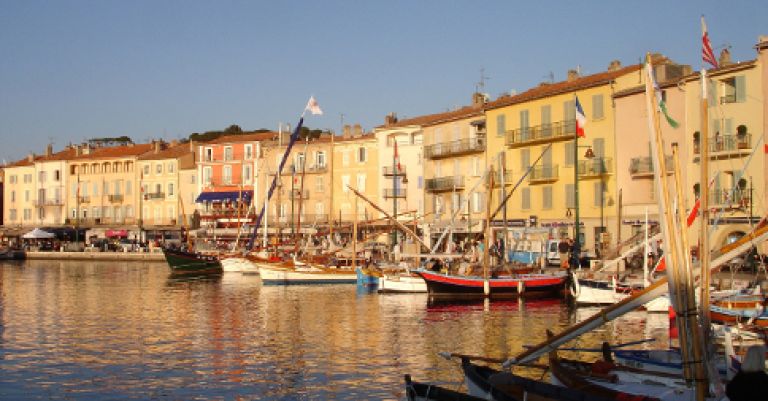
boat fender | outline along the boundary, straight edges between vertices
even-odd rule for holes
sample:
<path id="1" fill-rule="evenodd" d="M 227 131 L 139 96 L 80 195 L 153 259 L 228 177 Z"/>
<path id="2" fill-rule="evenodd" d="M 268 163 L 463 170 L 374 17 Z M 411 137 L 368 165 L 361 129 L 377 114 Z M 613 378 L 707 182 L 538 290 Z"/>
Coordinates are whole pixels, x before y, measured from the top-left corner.
<path id="1" fill-rule="evenodd" d="M 578 281 L 578 277 L 576 273 L 571 272 L 569 276 L 569 290 L 570 294 L 574 299 L 579 297 L 580 293 L 580 285 Z"/>
<path id="2" fill-rule="evenodd" d="M 519 280 L 518 282 L 517 291 L 518 289 L 518 294 L 522 295 L 524 293 L 525 289 L 525 284 L 523 280 Z"/>

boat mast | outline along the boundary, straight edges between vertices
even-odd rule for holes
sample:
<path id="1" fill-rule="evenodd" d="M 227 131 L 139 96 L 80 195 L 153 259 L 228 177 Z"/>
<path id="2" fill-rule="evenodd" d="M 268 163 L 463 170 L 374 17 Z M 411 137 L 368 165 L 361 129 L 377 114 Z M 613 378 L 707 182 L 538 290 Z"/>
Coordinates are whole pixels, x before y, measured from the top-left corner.
<path id="1" fill-rule="evenodd" d="M 303 202 L 304 186 L 308 149 L 308 145 L 310 136 L 308 131 L 305 138 L 305 146 L 303 154 L 302 165 L 301 178 L 301 182 L 298 194 L 299 201 L 298 214 L 296 218 L 296 229 L 298 233 L 298 236 L 294 238 L 295 243 L 294 246 L 294 256 L 298 258 L 299 244 L 299 238 L 302 238 L 301 229 L 301 217 L 303 206 Z M 297 194 L 292 194 L 293 197 L 297 196 Z"/>
<path id="2" fill-rule="evenodd" d="M 489 252 L 491 241 L 490 234 L 491 236 L 491 206 L 493 190 L 494 180 L 493 181 L 495 170 L 491 164 L 488 176 L 488 199 L 486 199 L 486 210 L 485 233 L 485 239 L 484 237 L 485 245 L 483 251 L 483 280 L 484 294 L 487 298 L 490 296 L 489 273 Z"/>

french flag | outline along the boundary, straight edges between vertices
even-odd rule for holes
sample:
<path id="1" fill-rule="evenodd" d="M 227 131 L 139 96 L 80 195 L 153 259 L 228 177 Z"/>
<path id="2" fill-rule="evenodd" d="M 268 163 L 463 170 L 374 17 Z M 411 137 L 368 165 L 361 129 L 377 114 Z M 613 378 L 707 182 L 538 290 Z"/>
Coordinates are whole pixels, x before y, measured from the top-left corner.
<path id="1" fill-rule="evenodd" d="M 585 137 L 584 128 L 587 122 L 585 114 L 577 96 L 576 96 L 575 100 L 576 122 L 576 133 L 578 137 Z"/>

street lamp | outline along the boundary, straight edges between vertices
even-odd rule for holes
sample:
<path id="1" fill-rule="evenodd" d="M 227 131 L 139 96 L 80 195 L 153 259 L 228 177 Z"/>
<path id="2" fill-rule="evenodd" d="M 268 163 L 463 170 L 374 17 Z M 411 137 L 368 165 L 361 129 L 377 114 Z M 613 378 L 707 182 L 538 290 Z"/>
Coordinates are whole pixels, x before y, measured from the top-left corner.
<path id="1" fill-rule="evenodd" d="M 578 144 L 578 135 L 575 135 L 574 152 L 574 212 L 575 221 L 574 224 L 574 234 L 573 257 L 575 260 L 575 268 L 580 267 L 579 261 L 581 253 L 580 228 L 580 224 L 579 189 L 579 174 L 578 151 L 580 147 Z M 591 159 L 595 157 L 594 153 L 591 146 L 581 146 L 588 148 L 583 156 L 587 159 Z"/>

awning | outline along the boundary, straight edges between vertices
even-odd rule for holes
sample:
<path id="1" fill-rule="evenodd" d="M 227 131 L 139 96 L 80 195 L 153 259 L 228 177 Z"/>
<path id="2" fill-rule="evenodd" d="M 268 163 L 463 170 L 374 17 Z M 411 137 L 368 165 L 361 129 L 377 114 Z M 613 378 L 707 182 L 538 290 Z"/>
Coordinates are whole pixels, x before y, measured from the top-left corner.
<path id="1" fill-rule="evenodd" d="M 108 230 L 104 233 L 106 237 L 127 237 L 128 233 L 127 230 Z"/>
<path id="2" fill-rule="evenodd" d="M 210 192 L 202 192 L 196 199 L 195 203 L 210 202 L 236 201 L 242 197 L 243 202 L 250 203 L 253 194 L 253 190 L 244 190 L 242 191 L 232 191 Z"/>

